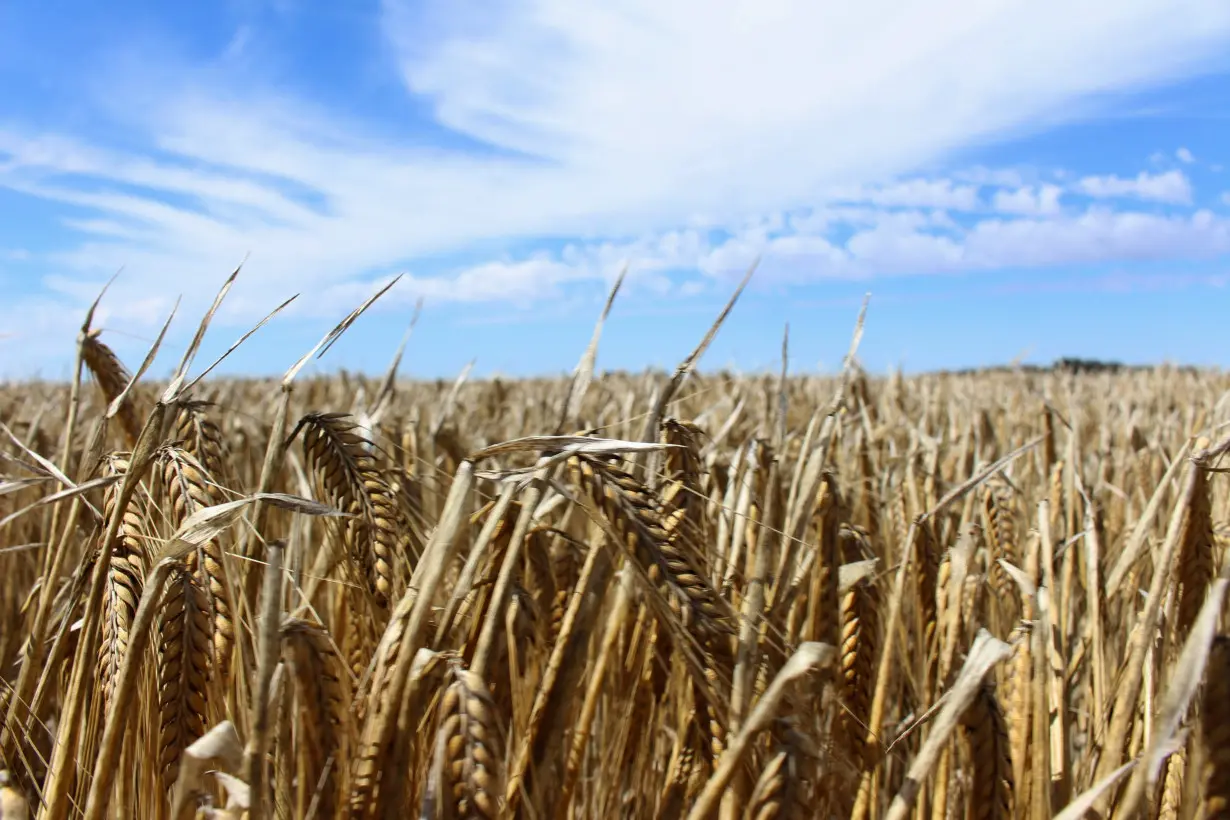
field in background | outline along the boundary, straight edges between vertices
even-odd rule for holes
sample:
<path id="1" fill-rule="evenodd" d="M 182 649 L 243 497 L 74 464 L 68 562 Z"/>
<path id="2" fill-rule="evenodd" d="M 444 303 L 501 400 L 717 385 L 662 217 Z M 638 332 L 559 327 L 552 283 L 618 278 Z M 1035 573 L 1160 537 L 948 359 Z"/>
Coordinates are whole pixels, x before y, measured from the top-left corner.
<path id="1" fill-rule="evenodd" d="M 615 376 L 564 380 L 409 383 L 351 376 L 323 379 L 137 384 L 98 337 L 82 335 L 86 377 L 79 386 L 16 384 L 0 390 L 0 766 L 0 817 L 180 818 L 631 817 L 1049 818 L 1082 817 L 1224 817 L 1230 793 L 1230 638 L 1221 636 L 1227 499 L 1219 442 L 1228 432 L 1230 377 L 1184 370 L 1034 371 L 871 379 L 851 366 L 841 379 Z"/>

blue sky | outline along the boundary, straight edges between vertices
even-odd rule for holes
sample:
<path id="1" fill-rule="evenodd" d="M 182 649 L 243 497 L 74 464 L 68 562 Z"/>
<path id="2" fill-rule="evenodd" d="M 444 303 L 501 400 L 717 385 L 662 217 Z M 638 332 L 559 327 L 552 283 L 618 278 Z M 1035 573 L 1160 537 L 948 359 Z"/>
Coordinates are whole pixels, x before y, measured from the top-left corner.
<path id="1" fill-rule="evenodd" d="M 291 0 L 225 0 L 207 4 L 27 2 L 0 4 L 0 324 L 0 376 L 65 376 L 83 312 L 103 284 L 121 268 L 98 317 L 106 339 L 134 364 L 179 296 L 182 304 L 159 369 L 171 366 L 227 273 L 247 260 L 205 351 L 222 349 L 287 295 L 301 296 L 227 363 L 229 373 L 280 373 L 337 320 L 398 272 L 404 277 L 322 362 L 321 368 L 383 369 L 421 297 L 425 307 L 404 366 L 410 375 L 450 376 L 474 358 L 477 373 L 551 373 L 574 366 L 611 282 L 625 264 L 630 274 L 605 332 L 600 367 L 671 366 L 695 344 L 753 257 L 763 260 L 748 291 L 705 360 L 710 367 L 773 368 L 789 322 L 793 369 L 837 368 L 864 292 L 872 295 L 861 359 L 874 372 L 901 365 L 909 371 L 1072 356 L 1225 365 L 1225 348 L 1214 343 L 1230 290 L 1230 6 L 1222 0 L 871 0 L 858 4 L 801 0 L 382 0 L 330 4 Z"/>

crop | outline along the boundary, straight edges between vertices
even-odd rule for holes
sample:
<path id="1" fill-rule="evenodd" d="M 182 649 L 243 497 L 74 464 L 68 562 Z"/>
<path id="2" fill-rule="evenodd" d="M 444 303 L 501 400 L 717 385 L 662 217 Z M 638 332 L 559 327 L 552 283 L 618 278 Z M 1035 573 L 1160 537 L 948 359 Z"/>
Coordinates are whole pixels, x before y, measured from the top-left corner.
<path id="1" fill-rule="evenodd" d="M 842 374 L 830 378 L 697 372 L 695 365 L 721 321 L 673 374 L 594 373 L 597 333 L 571 379 L 399 381 L 400 350 L 386 376 L 299 376 L 305 357 L 281 379 L 190 378 L 194 347 L 173 379 L 156 381 L 117 357 L 87 319 L 78 342 L 80 369 L 72 384 L 12 383 L 0 389 L 0 815 L 11 818 L 722 818 L 1213 818 L 1230 814 L 1230 638 L 1225 632 L 1227 492 L 1222 473 L 1230 378 L 1194 370 L 1066 367 L 872 378 L 855 363 L 861 320 Z M 316 348 L 324 351 L 362 311 L 358 309 Z"/>

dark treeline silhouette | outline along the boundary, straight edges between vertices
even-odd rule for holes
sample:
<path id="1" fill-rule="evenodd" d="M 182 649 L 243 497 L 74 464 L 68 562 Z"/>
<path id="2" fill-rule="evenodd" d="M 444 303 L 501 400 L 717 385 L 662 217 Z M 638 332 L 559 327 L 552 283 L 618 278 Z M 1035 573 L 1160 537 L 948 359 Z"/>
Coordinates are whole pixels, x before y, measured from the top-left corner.
<path id="1" fill-rule="evenodd" d="M 1120 362 L 1074 357 L 1062 357 L 1049 364 L 1028 364 L 1006 365 L 966 368 L 944 372 L 961 375 L 985 373 L 1018 371 L 1034 373 L 1055 372 L 1077 374 L 1114 374 L 1145 371 L 1163 368 L 1181 372 L 1192 373 L 1199 372 L 1201 368 L 1189 365 L 1175 365 L 1171 364 L 1157 365 L 1131 365 Z"/>

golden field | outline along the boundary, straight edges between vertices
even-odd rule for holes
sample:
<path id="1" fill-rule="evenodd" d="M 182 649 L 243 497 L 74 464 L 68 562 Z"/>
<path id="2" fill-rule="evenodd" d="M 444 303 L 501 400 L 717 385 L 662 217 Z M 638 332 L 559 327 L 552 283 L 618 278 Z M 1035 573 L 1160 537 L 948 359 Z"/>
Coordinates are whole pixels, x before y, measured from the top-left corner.
<path id="1" fill-rule="evenodd" d="M 1230 377 L 1182 369 L 1029 369 L 871 378 L 849 357 L 840 377 L 731 376 L 695 370 L 705 343 L 673 373 L 593 374 L 597 336 L 571 379 L 410 381 L 375 374 L 240 380 L 205 376 L 186 358 L 181 378 L 151 382 L 136 362 L 121 362 L 86 320 L 74 384 L 24 383 L 0 387 L 0 818 L 724 818 L 1210 818 L 1230 815 L 1230 637 L 1224 634 L 1226 485 L 1222 441 L 1230 432 Z"/>

